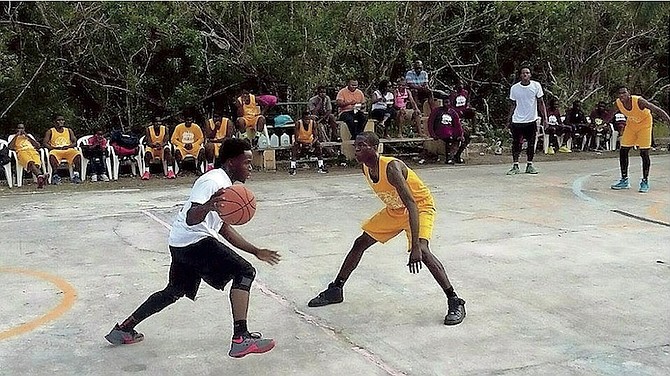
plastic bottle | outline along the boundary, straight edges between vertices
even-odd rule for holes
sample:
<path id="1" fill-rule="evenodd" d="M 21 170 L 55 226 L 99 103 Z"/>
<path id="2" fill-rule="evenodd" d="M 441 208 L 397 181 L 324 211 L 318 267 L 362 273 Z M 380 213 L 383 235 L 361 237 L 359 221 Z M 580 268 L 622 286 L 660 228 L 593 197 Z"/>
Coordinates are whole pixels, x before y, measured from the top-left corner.
<path id="1" fill-rule="evenodd" d="M 270 138 L 270 145 L 272 148 L 276 148 L 279 147 L 279 143 L 280 141 L 278 136 L 276 135 L 278 134 L 273 133 Z"/>
<path id="2" fill-rule="evenodd" d="M 258 139 L 258 148 L 261 149 L 267 149 L 269 145 L 269 141 L 265 134 L 261 134 Z"/>
<path id="3" fill-rule="evenodd" d="M 291 142 L 291 140 L 290 136 L 286 133 L 283 133 L 280 139 L 280 144 L 282 147 L 289 146 L 290 146 Z"/>

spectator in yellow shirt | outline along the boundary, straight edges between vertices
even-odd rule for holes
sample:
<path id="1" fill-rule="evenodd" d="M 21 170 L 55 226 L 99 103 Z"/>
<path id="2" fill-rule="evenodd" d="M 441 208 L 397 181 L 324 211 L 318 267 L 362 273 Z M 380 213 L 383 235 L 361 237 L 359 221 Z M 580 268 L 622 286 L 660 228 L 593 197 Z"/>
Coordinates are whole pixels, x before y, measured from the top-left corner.
<path id="1" fill-rule="evenodd" d="M 185 118 L 185 122 L 177 125 L 172 135 L 171 142 L 174 147 L 174 158 L 180 169 L 182 168 L 182 161 L 186 158 L 192 158 L 196 159 L 196 174 L 200 174 L 200 165 L 205 162 L 205 154 L 203 144 L 205 139 L 201 128 L 193 122 L 193 118 L 189 116 Z"/>

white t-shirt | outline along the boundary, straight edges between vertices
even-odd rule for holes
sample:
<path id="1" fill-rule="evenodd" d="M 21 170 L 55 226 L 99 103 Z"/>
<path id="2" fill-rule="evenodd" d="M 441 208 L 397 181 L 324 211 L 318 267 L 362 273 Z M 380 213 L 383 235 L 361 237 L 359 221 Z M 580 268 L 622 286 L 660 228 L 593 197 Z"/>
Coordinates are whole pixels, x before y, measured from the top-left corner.
<path id="1" fill-rule="evenodd" d="M 216 168 L 204 174 L 196 180 L 191 191 L 190 197 L 178 214 L 172 226 L 170 233 L 168 242 L 170 246 L 179 247 L 184 247 L 188 245 L 193 244 L 207 237 L 213 237 L 223 242 L 223 237 L 218 233 L 224 223 L 215 211 L 210 211 L 201 223 L 190 226 L 186 223 L 187 212 L 191 208 L 192 203 L 203 204 L 210 199 L 212 195 L 221 189 L 231 186 L 232 182 L 228 175 L 221 168 Z"/>
<path id="2" fill-rule="evenodd" d="M 539 82 L 531 80 L 529 85 L 524 86 L 519 82 L 513 85 L 510 90 L 510 99 L 516 102 L 516 106 L 512 118 L 512 123 L 528 123 L 536 121 L 538 116 L 537 105 L 537 99 L 543 97 L 543 91 Z"/>
<path id="3" fill-rule="evenodd" d="M 383 96 L 384 100 L 384 101 L 377 102 L 372 104 L 372 110 L 379 109 L 386 110 L 388 106 L 393 105 L 394 101 L 394 97 L 393 93 L 388 91 L 382 96 L 381 92 L 377 89 L 373 94 L 375 98 L 374 99 L 382 98 Z"/>

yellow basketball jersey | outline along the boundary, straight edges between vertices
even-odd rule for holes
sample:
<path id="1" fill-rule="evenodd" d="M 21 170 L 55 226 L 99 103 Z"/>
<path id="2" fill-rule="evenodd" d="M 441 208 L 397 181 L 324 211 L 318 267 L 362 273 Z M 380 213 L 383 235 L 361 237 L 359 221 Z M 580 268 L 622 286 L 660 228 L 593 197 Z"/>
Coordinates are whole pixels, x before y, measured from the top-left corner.
<path id="1" fill-rule="evenodd" d="M 256 103 L 255 96 L 250 94 L 249 93 L 250 103 L 246 104 L 242 101 L 242 97 L 239 97 L 238 100 L 242 105 L 243 107 L 243 116 L 258 116 L 260 113 Z"/>
<path id="2" fill-rule="evenodd" d="M 149 130 L 149 134 L 151 138 L 150 142 L 153 143 L 158 143 L 163 141 L 165 137 L 166 131 L 166 127 L 162 124 L 159 128 L 158 134 L 155 133 L 155 127 L 150 125 Z"/>
<path id="3" fill-rule="evenodd" d="M 297 121 L 297 129 L 295 137 L 296 140 L 302 143 L 313 143 L 313 125 L 314 121 L 309 119 L 307 129 L 305 130 L 303 121 L 302 119 Z"/>
<path id="4" fill-rule="evenodd" d="M 26 135 L 18 135 L 17 137 L 16 135 L 15 149 L 17 152 L 27 150 L 34 149 L 34 147 Z"/>
<path id="5" fill-rule="evenodd" d="M 620 99 L 616 99 L 616 104 L 620 112 L 626 116 L 627 122 L 626 120 L 627 125 L 631 125 L 644 126 L 648 127 L 652 125 L 652 117 L 650 109 L 646 108 L 644 110 L 640 109 L 639 104 L 639 96 L 631 96 L 632 106 L 630 111 L 626 109 Z"/>
<path id="6" fill-rule="evenodd" d="M 222 117 L 221 121 L 221 125 L 214 136 L 214 139 L 220 139 L 224 138 L 227 134 L 229 123 L 229 119 L 224 117 Z M 207 122 L 209 130 L 214 130 L 215 126 L 214 120 L 209 118 Z"/>
<path id="7" fill-rule="evenodd" d="M 51 128 L 51 133 L 49 143 L 52 147 L 58 147 L 67 146 L 71 144 L 69 128 L 63 127 L 63 131 L 59 132 L 55 128 Z"/>
<path id="8" fill-rule="evenodd" d="M 396 189 L 389 183 L 386 171 L 389 163 L 396 160 L 404 164 L 402 161 L 392 157 L 380 156 L 379 161 L 379 180 L 375 184 L 370 177 L 369 168 L 363 164 L 363 171 L 369 185 L 385 205 L 390 209 L 404 209 L 405 207 Z M 430 191 L 416 174 L 416 173 L 407 166 L 407 176 L 406 180 L 409 186 L 412 196 L 420 209 L 434 206 L 434 202 L 433 197 Z"/>

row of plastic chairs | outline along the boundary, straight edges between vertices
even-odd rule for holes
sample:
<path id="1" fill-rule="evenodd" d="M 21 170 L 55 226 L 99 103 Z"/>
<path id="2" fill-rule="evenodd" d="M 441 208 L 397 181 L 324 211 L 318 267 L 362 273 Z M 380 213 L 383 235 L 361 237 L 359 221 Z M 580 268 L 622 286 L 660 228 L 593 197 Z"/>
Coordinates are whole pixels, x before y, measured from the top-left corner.
<path id="1" fill-rule="evenodd" d="M 544 152 L 546 154 L 548 153 L 548 149 L 550 145 L 549 134 L 546 133 L 541 121 L 541 118 L 538 117 L 536 121 L 537 123 L 537 129 L 536 138 L 534 144 L 535 150 L 537 150 L 537 146 L 540 139 L 542 139 Z M 618 132 L 610 122 L 608 125 L 611 135 L 608 143 L 605 143 L 606 149 L 610 151 L 616 150 L 617 141 L 619 136 Z M 580 150 L 584 150 L 587 144 L 592 141 L 585 135 L 578 135 L 581 141 Z M 567 148 L 572 149 L 573 143 L 573 139 L 571 136 L 566 142 Z M 559 145 L 563 145 L 563 135 L 558 135 L 558 141 Z M 565 116 L 560 119 L 564 121 Z M 590 120 L 587 116 L 587 121 L 591 121 Z"/>

